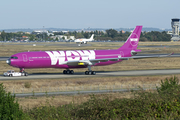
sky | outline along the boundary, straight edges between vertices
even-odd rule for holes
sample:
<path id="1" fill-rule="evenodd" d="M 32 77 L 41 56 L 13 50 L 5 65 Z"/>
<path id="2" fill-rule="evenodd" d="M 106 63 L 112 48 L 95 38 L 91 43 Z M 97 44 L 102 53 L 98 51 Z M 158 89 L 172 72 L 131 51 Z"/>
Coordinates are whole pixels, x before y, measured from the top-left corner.
<path id="1" fill-rule="evenodd" d="M 0 6 L 0 14 L 1 18 L 0 21 L 0 29 L 11 29 L 44 28 L 61 28 L 74 29 L 95 28 L 133 28 L 137 25 L 143 25 L 143 27 L 162 28 L 171 29 L 171 18 L 180 18 L 180 0 L 2 0 Z"/>

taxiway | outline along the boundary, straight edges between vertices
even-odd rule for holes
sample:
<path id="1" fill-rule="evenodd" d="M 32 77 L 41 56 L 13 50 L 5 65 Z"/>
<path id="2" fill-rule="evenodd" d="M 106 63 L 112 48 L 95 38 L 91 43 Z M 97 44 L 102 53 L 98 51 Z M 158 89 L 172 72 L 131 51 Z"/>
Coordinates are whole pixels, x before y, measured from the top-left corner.
<path id="1" fill-rule="evenodd" d="M 96 71 L 96 75 L 85 75 L 84 72 L 78 72 L 74 74 L 70 75 L 59 73 L 38 73 L 30 74 L 30 75 L 26 77 L 27 76 L 15 77 L 4 77 L 2 74 L 0 77 L 0 81 L 15 80 L 28 80 L 32 79 L 30 80 L 37 79 L 52 79 L 69 78 L 74 78 L 97 77 L 104 77 L 108 76 L 106 77 L 115 76 L 138 76 L 155 75 L 167 75 L 180 74 L 180 69 L 169 69 L 167 70 L 142 70 L 126 71 Z"/>

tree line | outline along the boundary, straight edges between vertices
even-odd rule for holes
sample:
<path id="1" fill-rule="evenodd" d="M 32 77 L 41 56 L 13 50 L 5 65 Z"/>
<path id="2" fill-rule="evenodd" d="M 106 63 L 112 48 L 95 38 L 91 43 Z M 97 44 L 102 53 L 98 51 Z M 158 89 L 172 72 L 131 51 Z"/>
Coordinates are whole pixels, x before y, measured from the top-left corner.
<path id="1" fill-rule="evenodd" d="M 104 32 L 105 31 L 94 31 L 88 32 L 82 31 L 80 32 L 74 31 L 66 33 L 60 32 L 56 32 L 52 34 L 57 35 L 74 36 L 76 37 L 74 38 L 91 38 L 89 37 L 93 34 L 95 34 L 94 39 L 97 40 L 102 41 L 106 40 L 119 41 L 125 41 L 131 33 L 131 32 L 126 31 L 124 34 L 122 31 L 118 31 L 114 29 L 109 29 Z M 0 37 L 0 41 L 4 41 L 17 40 L 21 40 L 23 35 L 28 37 L 30 41 L 39 40 L 43 40 L 47 41 L 50 40 L 54 40 L 50 37 L 53 35 L 48 36 L 47 33 L 35 34 L 28 34 L 24 32 L 8 33 L 2 31 Z M 170 41 L 171 37 L 171 35 L 167 34 L 165 31 L 161 32 L 156 31 L 152 31 L 150 32 L 142 32 L 141 35 L 140 41 Z"/>

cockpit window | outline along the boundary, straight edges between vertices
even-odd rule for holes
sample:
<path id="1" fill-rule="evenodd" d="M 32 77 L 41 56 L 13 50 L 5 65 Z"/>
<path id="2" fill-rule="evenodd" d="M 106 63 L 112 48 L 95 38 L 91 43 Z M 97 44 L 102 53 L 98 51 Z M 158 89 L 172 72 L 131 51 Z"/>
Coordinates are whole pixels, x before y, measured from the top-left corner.
<path id="1" fill-rule="evenodd" d="M 12 59 L 18 59 L 18 57 L 14 56 L 12 57 L 10 58 Z"/>

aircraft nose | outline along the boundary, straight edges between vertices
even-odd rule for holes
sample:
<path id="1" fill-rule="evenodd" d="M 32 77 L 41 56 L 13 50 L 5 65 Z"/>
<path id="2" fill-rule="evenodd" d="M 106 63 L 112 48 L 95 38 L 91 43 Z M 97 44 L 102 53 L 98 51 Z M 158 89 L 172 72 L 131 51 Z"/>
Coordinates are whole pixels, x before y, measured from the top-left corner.
<path id="1" fill-rule="evenodd" d="M 8 60 L 7 58 L 6 63 L 10 65 L 11 64 L 11 60 L 9 58 Z"/>

